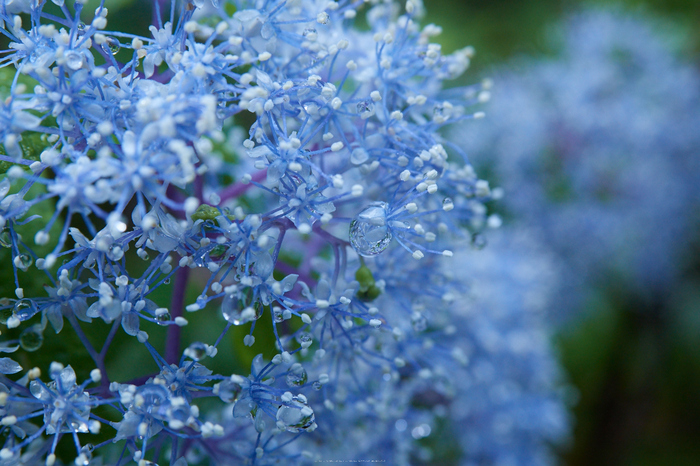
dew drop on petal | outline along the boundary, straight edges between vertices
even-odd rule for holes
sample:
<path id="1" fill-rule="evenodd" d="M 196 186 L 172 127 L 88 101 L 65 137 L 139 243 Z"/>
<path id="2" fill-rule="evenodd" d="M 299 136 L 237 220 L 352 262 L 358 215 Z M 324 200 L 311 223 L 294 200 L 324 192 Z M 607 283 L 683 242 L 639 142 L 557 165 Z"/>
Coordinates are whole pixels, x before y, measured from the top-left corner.
<path id="1" fill-rule="evenodd" d="M 225 295 L 222 304 L 222 313 L 225 319 L 234 325 L 241 325 L 258 319 L 262 316 L 263 310 L 262 304 L 258 301 L 254 302 L 251 306 L 246 306 L 244 302 L 239 299 L 237 292 L 236 292 Z"/>
<path id="2" fill-rule="evenodd" d="M 8 320 L 13 314 L 13 310 L 10 306 L 10 308 L 7 308 L 0 310 L 0 324 L 6 325 Z"/>
<path id="3" fill-rule="evenodd" d="M 31 352 L 38 350 L 42 346 L 43 342 L 43 331 L 40 325 L 32 325 L 24 330 L 21 334 L 19 338 L 19 342 L 21 347 L 26 351 Z"/>
<path id="4" fill-rule="evenodd" d="M 362 119 L 366 119 L 374 115 L 374 104 L 369 100 L 363 100 L 357 104 L 356 109 L 357 107 L 357 112 L 361 117 Z"/>
<path id="5" fill-rule="evenodd" d="M 121 49 L 121 45 L 119 41 L 115 38 L 111 37 L 107 37 L 105 42 L 103 45 L 103 49 L 107 52 L 113 54 L 111 55 L 116 55 L 120 50 Z"/>
<path id="6" fill-rule="evenodd" d="M 383 202 L 379 202 L 371 205 L 358 214 L 351 222 L 349 235 L 351 244 L 358 254 L 365 256 L 373 256 L 379 254 L 387 248 L 392 239 L 392 234 L 387 224 L 387 204 Z"/>
<path id="7" fill-rule="evenodd" d="M 170 313 L 166 311 L 167 312 L 157 313 L 155 318 L 158 324 L 163 326 L 168 324 L 166 323 L 172 320 L 171 315 Z"/>
<path id="8" fill-rule="evenodd" d="M 7 248 L 10 248 L 12 245 L 12 238 L 11 231 L 9 227 L 4 227 L 0 233 L 0 246 Z"/>
<path id="9" fill-rule="evenodd" d="M 290 402 L 282 406 L 278 409 L 276 417 L 278 424 L 283 425 L 286 430 L 290 432 L 297 432 L 311 430 L 315 424 L 315 416 L 313 410 L 300 400 L 300 398 L 295 396 Z"/>
<path id="10" fill-rule="evenodd" d="M 305 28 L 303 32 L 303 36 L 306 37 L 310 35 L 311 34 L 316 34 L 317 32 L 315 28 Z"/>
<path id="11" fill-rule="evenodd" d="M 26 254 L 20 254 L 18 257 L 18 265 L 21 269 L 25 270 L 32 265 L 33 261 L 32 257 Z"/>
<path id="12" fill-rule="evenodd" d="M 24 321 L 29 319 L 36 314 L 38 310 L 35 304 L 32 300 L 28 299 L 21 299 L 16 302 L 14 306 L 13 313 L 20 321 Z"/>
<path id="13" fill-rule="evenodd" d="M 289 370 L 286 376 L 286 382 L 289 387 L 298 387 L 303 385 L 307 382 L 308 378 L 306 371 L 301 364 L 295 363 Z"/>
<path id="14" fill-rule="evenodd" d="M 185 355 L 191 358 L 196 361 L 203 359 L 207 355 L 207 350 L 206 345 L 200 342 L 191 343 L 185 352 Z"/>
<path id="15" fill-rule="evenodd" d="M 65 54 L 66 65 L 73 70 L 79 70 L 83 65 L 83 57 L 81 54 L 74 51 L 70 51 Z"/>

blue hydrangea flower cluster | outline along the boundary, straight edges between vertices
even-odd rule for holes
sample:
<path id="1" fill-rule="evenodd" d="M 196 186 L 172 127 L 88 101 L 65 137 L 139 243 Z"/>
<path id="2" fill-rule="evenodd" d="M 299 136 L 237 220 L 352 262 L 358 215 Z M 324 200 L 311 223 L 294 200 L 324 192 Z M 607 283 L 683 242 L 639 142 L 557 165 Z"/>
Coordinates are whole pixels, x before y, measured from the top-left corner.
<path id="1" fill-rule="evenodd" d="M 500 223 L 484 206 L 499 194 L 476 176 L 464 153 L 440 134 L 444 125 L 483 116 L 469 107 L 488 98 L 487 84 L 444 91 L 443 82 L 461 75 L 469 65 L 471 47 L 446 55 L 431 39 L 441 31 L 436 25 L 419 26 L 422 3 L 381 1 L 255 0 L 156 2 L 150 37 L 110 31 L 104 2 L 94 11 L 83 11 L 83 2 L 3 0 L 0 9 L 1 32 L 10 43 L 0 56 L 0 66 L 14 71 L 0 110 L 1 162 L 10 167 L 0 180 L 0 244 L 11 257 L 15 294 L 0 299 L 0 320 L 7 336 L 0 351 L 18 354 L 0 359 L 1 464 L 162 464 L 303 464 L 321 460 L 381 459 L 400 465 L 435 456 L 429 437 L 459 397 L 458 422 L 467 422 L 466 434 L 486 440 L 492 433 L 477 421 L 488 410 L 492 425 L 512 422 L 513 442 L 494 440 L 517 457 L 566 431 L 551 360 L 538 330 L 543 323 L 509 307 L 492 320 L 489 310 L 463 305 L 464 273 L 445 273 L 454 267 L 453 248 L 463 244 L 484 245 L 480 230 Z M 20 366 L 65 326 L 75 333 L 95 366 L 82 381 L 68 359 L 26 371 Z M 207 367 L 236 326 L 246 330 L 243 345 L 256 348 L 256 340 L 274 342 L 253 360 L 249 374 L 217 373 Z M 115 339 L 125 335 L 151 355 L 149 377 L 115 381 L 110 364 Z M 533 411 L 544 405 L 552 415 L 531 426 L 501 404 L 522 402 Z M 214 341 L 188 340 L 187 325 L 196 318 L 222 330 Z M 495 461 L 507 454 L 470 441 L 463 452 L 468 461 Z M 500 415 L 477 398 L 502 389 Z M 490 381 L 469 361 L 507 371 Z M 97 324 L 110 326 L 105 338 L 97 344 L 89 328 Z M 24 293 L 32 282 L 46 281 L 44 295 Z M 167 286 L 173 300 L 163 304 L 155 296 Z M 150 343 L 155 333 L 167 333 L 164 347 Z M 27 148 L 31 142 L 43 146 L 37 155 Z M 353 27 L 359 18 L 369 27 Z M 470 399 L 481 408 L 462 405 Z"/>
<path id="2" fill-rule="evenodd" d="M 476 127 L 463 128 L 467 136 L 459 140 L 477 163 L 491 166 L 500 185 L 505 189 L 504 204 L 512 216 L 535 230 L 571 265 L 572 275 L 592 284 L 620 283 L 635 293 L 658 293 L 677 275 L 689 240 L 694 236 L 692 212 L 697 212 L 700 181 L 700 166 L 697 155 L 700 144 L 700 77 L 694 67 L 679 60 L 670 41 L 661 37 L 656 24 L 641 15 L 613 11 L 593 10 L 573 16 L 560 28 L 561 50 L 557 58 L 519 61 L 497 70 L 497 85 L 487 118 Z"/>

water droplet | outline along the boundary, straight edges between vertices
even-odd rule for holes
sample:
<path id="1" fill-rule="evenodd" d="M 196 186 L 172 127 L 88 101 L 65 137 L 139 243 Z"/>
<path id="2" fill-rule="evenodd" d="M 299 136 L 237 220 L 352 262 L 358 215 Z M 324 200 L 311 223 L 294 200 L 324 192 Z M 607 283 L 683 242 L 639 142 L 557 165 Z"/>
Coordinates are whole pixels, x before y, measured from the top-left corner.
<path id="1" fill-rule="evenodd" d="M 155 318 L 158 324 L 161 325 L 167 325 L 167 321 L 168 322 L 172 320 L 171 314 L 166 311 L 161 313 L 157 313 Z"/>
<path id="2" fill-rule="evenodd" d="M 357 253 L 363 256 L 371 256 L 379 254 L 387 248 L 392 239 L 392 234 L 387 224 L 387 204 L 383 202 L 377 202 L 365 209 L 356 216 L 350 224 L 350 242 Z"/>
<path id="3" fill-rule="evenodd" d="M 317 15 L 317 21 L 318 23 L 323 25 L 328 24 L 330 20 L 330 16 L 327 12 L 322 12 Z"/>
<path id="4" fill-rule="evenodd" d="M 278 409 L 276 417 L 279 424 L 283 425 L 288 432 L 297 432 L 309 430 L 315 425 L 315 416 L 313 410 L 297 396 L 294 396 L 290 402 L 282 406 Z"/>
<path id="5" fill-rule="evenodd" d="M 36 324 L 25 329 L 21 334 L 19 338 L 19 342 L 21 347 L 26 351 L 31 352 L 38 350 L 42 346 L 43 342 L 43 330 L 40 325 Z"/>
<path id="6" fill-rule="evenodd" d="M 303 33 L 302 33 L 305 38 L 311 34 L 316 34 L 317 32 L 318 31 L 314 28 L 308 28 L 304 29 Z"/>
<path id="7" fill-rule="evenodd" d="M 225 319 L 234 325 L 241 325 L 258 319 L 262 316 L 263 310 L 262 303 L 256 300 L 251 306 L 252 296 L 249 298 L 245 296 L 241 298 L 238 291 L 226 295 L 222 302 L 222 313 Z"/>
<path id="8" fill-rule="evenodd" d="M 474 233 L 471 239 L 471 243 L 473 248 L 479 250 L 483 249 L 487 244 L 487 240 L 486 239 L 482 234 L 478 233 Z"/>
<path id="9" fill-rule="evenodd" d="M 311 334 L 307 332 L 304 332 L 297 335 L 296 339 L 299 344 L 303 346 L 301 347 L 306 347 L 310 346 L 313 341 L 313 338 Z"/>
<path id="10" fill-rule="evenodd" d="M 185 351 L 185 355 L 191 358 L 196 361 L 203 359 L 207 354 L 207 349 L 205 344 L 200 342 L 193 342 Z"/>
<path id="11" fill-rule="evenodd" d="M 86 27 L 85 23 L 81 21 L 82 22 L 78 22 L 77 26 L 77 30 L 80 31 L 84 31 Z"/>
<path id="12" fill-rule="evenodd" d="M 1 310 L 0 311 L 0 323 L 4 325 L 6 325 L 7 324 L 7 320 L 11 317 L 13 313 L 13 309 L 11 308 L 6 308 Z"/>
<path id="13" fill-rule="evenodd" d="M 219 383 L 218 395 L 223 402 L 230 403 L 236 401 L 241 392 L 241 386 L 233 382 L 229 378 Z"/>
<path id="14" fill-rule="evenodd" d="M 33 301 L 27 298 L 16 301 L 14 306 L 13 313 L 20 321 L 26 321 L 37 313 L 38 309 Z"/>
<path id="15" fill-rule="evenodd" d="M 279 323 L 283 321 L 284 320 L 283 313 L 281 309 L 277 309 L 273 311 L 274 321 L 277 323 Z"/>
<path id="16" fill-rule="evenodd" d="M 12 245 L 12 235 L 11 231 L 9 227 L 4 227 L 0 233 L 0 246 L 7 248 L 10 248 Z"/>
<path id="17" fill-rule="evenodd" d="M 421 332 L 425 331 L 428 325 L 428 322 L 425 316 L 419 312 L 413 312 L 411 319 L 411 324 L 415 332 Z"/>
<path id="18" fill-rule="evenodd" d="M 454 204 L 451 198 L 448 197 L 443 200 L 442 205 L 443 210 L 448 211 L 453 209 L 454 208 Z"/>
<path id="19" fill-rule="evenodd" d="M 209 253 L 210 257 L 218 257 L 222 255 L 227 251 L 228 247 L 224 245 L 218 245 L 211 249 Z"/>
<path id="20" fill-rule="evenodd" d="M 78 457 L 82 460 L 78 463 L 83 466 L 88 466 L 93 458 L 93 454 L 94 446 L 91 444 L 87 444 L 81 448 L 80 453 L 83 457 Z"/>
<path id="21" fill-rule="evenodd" d="M 75 70 L 82 68 L 83 64 L 83 57 L 81 54 L 74 51 L 69 51 L 65 56 L 66 64 L 70 69 Z"/>
<path id="22" fill-rule="evenodd" d="M 303 385 L 307 382 L 308 378 L 306 371 L 301 364 L 295 363 L 289 370 L 286 376 L 286 382 L 289 387 L 298 387 Z"/>
<path id="23" fill-rule="evenodd" d="M 120 42 L 115 38 L 111 37 L 107 37 L 105 42 L 102 46 L 104 51 L 110 53 L 113 55 L 116 55 L 120 50 L 121 46 Z"/>
<path id="24" fill-rule="evenodd" d="M 374 115 L 374 104 L 369 100 L 363 100 L 357 104 L 356 109 L 357 107 L 357 112 L 361 117 L 363 119 L 367 119 L 373 115 Z"/>
<path id="25" fill-rule="evenodd" d="M 167 278 L 162 282 L 166 285 L 170 284 L 171 283 L 171 279 L 169 278 Z"/>
<path id="26" fill-rule="evenodd" d="M 32 257 L 26 254 L 20 254 L 18 257 L 18 267 L 22 269 L 22 270 L 26 270 L 28 268 L 33 264 L 33 260 Z"/>
<path id="27" fill-rule="evenodd" d="M 316 390 L 321 390 L 322 386 L 322 385 L 319 381 L 315 381 L 313 384 L 313 388 Z"/>
<path id="28" fill-rule="evenodd" d="M 306 112 L 310 115 L 317 115 L 320 107 L 316 102 L 312 101 L 308 101 L 308 102 L 303 103 L 303 107 Z"/>
<path id="29" fill-rule="evenodd" d="M 110 259 L 115 261 L 119 260 L 123 257 L 124 253 L 122 249 L 119 245 L 112 243 L 109 248 L 109 252 L 107 254 Z M 149 259 L 148 258 L 148 256 L 149 255 L 145 254 L 141 256 L 139 256 L 143 259 L 145 255 L 145 260 Z"/>

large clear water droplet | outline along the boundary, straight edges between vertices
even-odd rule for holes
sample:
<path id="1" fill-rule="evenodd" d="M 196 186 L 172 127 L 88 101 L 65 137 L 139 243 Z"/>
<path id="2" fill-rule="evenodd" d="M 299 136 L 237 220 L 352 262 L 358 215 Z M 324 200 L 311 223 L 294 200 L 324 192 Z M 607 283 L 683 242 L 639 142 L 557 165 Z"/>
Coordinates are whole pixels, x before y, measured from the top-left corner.
<path id="1" fill-rule="evenodd" d="M 10 248 L 12 245 L 12 236 L 11 231 L 9 227 L 4 227 L 0 232 L 0 246 L 7 248 Z"/>
<path id="2" fill-rule="evenodd" d="M 65 54 L 66 65 L 73 70 L 79 70 L 83 65 L 83 56 L 79 53 L 74 51 L 70 51 Z"/>
<path id="3" fill-rule="evenodd" d="M 26 254 L 20 254 L 18 257 L 18 267 L 22 269 L 22 270 L 26 270 L 28 268 L 33 264 L 33 260 L 32 257 Z"/>
<path id="4" fill-rule="evenodd" d="M 29 319 L 35 315 L 38 311 L 37 307 L 33 301 L 27 298 L 16 301 L 13 310 L 13 314 L 21 321 L 25 321 Z"/>
<path id="5" fill-rule="evenodd" d="M 248 305 L 249 299 L 240 299 L 237 291 L 226 295 L 222 302 L 222 313 L 225 319 L 234 325 L 241 325 L 258 319 L 262 316 L 263 310 L 262 304 L 258 301 Z"/>
<path id="6" fill-rule="evenodd" d="M 312 116 L 318 115 L 318 114 L 320 107 L 317 103 L 313 101 L 311 101 L 303 103 L 303 107 L 306 112 L 307 113 Z"/>
<path id="7" fill-rule="evenodd" d="M 38 350 L 42 346 L 43 342 L 43 330 L 40 325 L 36 324 L 25 329 L 21 334 L 19 338 L 19 342 L 21 347 L 26 351 L 31 352 Z"/>
<path id="8" fill-rule="evenodd" d="M 298 387 L 303 385 L 308 381 L 308 376 L 306 371 L 301 364 L 295 362 L 289 370 L 286 375 L 286 382 L 289 387 Z"/>
<path id="9" fill-rule="evenodd" d="M 363 256 L 371 256 L 379 254 L 387 248 L 392 239 L 392 234 L 387 224 L 387 212 L 388 204 L 381 202 L 377 202 L 368 207 L 358 214 L 353 220 L 350 225 L 350 243 L 357 253 Z"/>
<path id="10" fill-rule="evenodd" d="M 107 37 L 105 42 L 103 45 L 103 49 L 107 52 L 113 54 L 111 55 L 116 55 L 120 50 L 121 46 L 120 42 L 115 38 L 111 37 Z"/>
<path id="11" fill-rule="evenodd" d="M 296 432 L 312 430 L 315 425 L 315 416 L 313 410 L 296 395 L 290 402 L 279 407 L 276 415 L 278 426 L 283 427 L 290 432 Z"/>
<path id="12" fill-rule="evenodd" d="M 230 403 L 236 401 L 241 392 L 241 388 L 240 385 L 234 382 L 229 379 L 227 379 L 219 383 L 218 395 L 223 402 Z"/>
<path id="13" fill-rule="evenodd" d="M 206 345 L 200 342 L 195 342 L 190 345 L 185 352 L 185 355 L 191 358 L 196 361 L 203 359 L 207 354 L 207 349 Z"/>

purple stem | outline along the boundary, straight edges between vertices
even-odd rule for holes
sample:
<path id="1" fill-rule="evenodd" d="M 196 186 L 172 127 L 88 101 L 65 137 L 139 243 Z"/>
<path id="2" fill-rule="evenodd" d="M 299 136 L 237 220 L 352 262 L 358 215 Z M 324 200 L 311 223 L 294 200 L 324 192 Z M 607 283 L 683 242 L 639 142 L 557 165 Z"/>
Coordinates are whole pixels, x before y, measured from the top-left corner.
<path id="1" fill-rule="evenodd" d="M 237 197 L 243 194 L 254 185 L 251 183 L 246 183 L 238 182 L 222 190 L 219 194 L 222 203 L 223 202 L 229 199 Z M 260 182 L 266 177 L 267 173 L 267 168 L 252 175 L 251 181 L 256 182 Z"/>
<path id="2" fill-rule="evenodd" d="M 173 320 L 183 315 L 186 288 L 189 272 L 189 267 L 182 267 L 175 272 L 175 276 L 173 294 L 171 304 L 171 315 Z M 180 342 L 181 330 L 178 325 L 170 325 L 167 330 L 165 353 L 165 359 L 169 364 L 178 363 L 180 355 Z"/>

